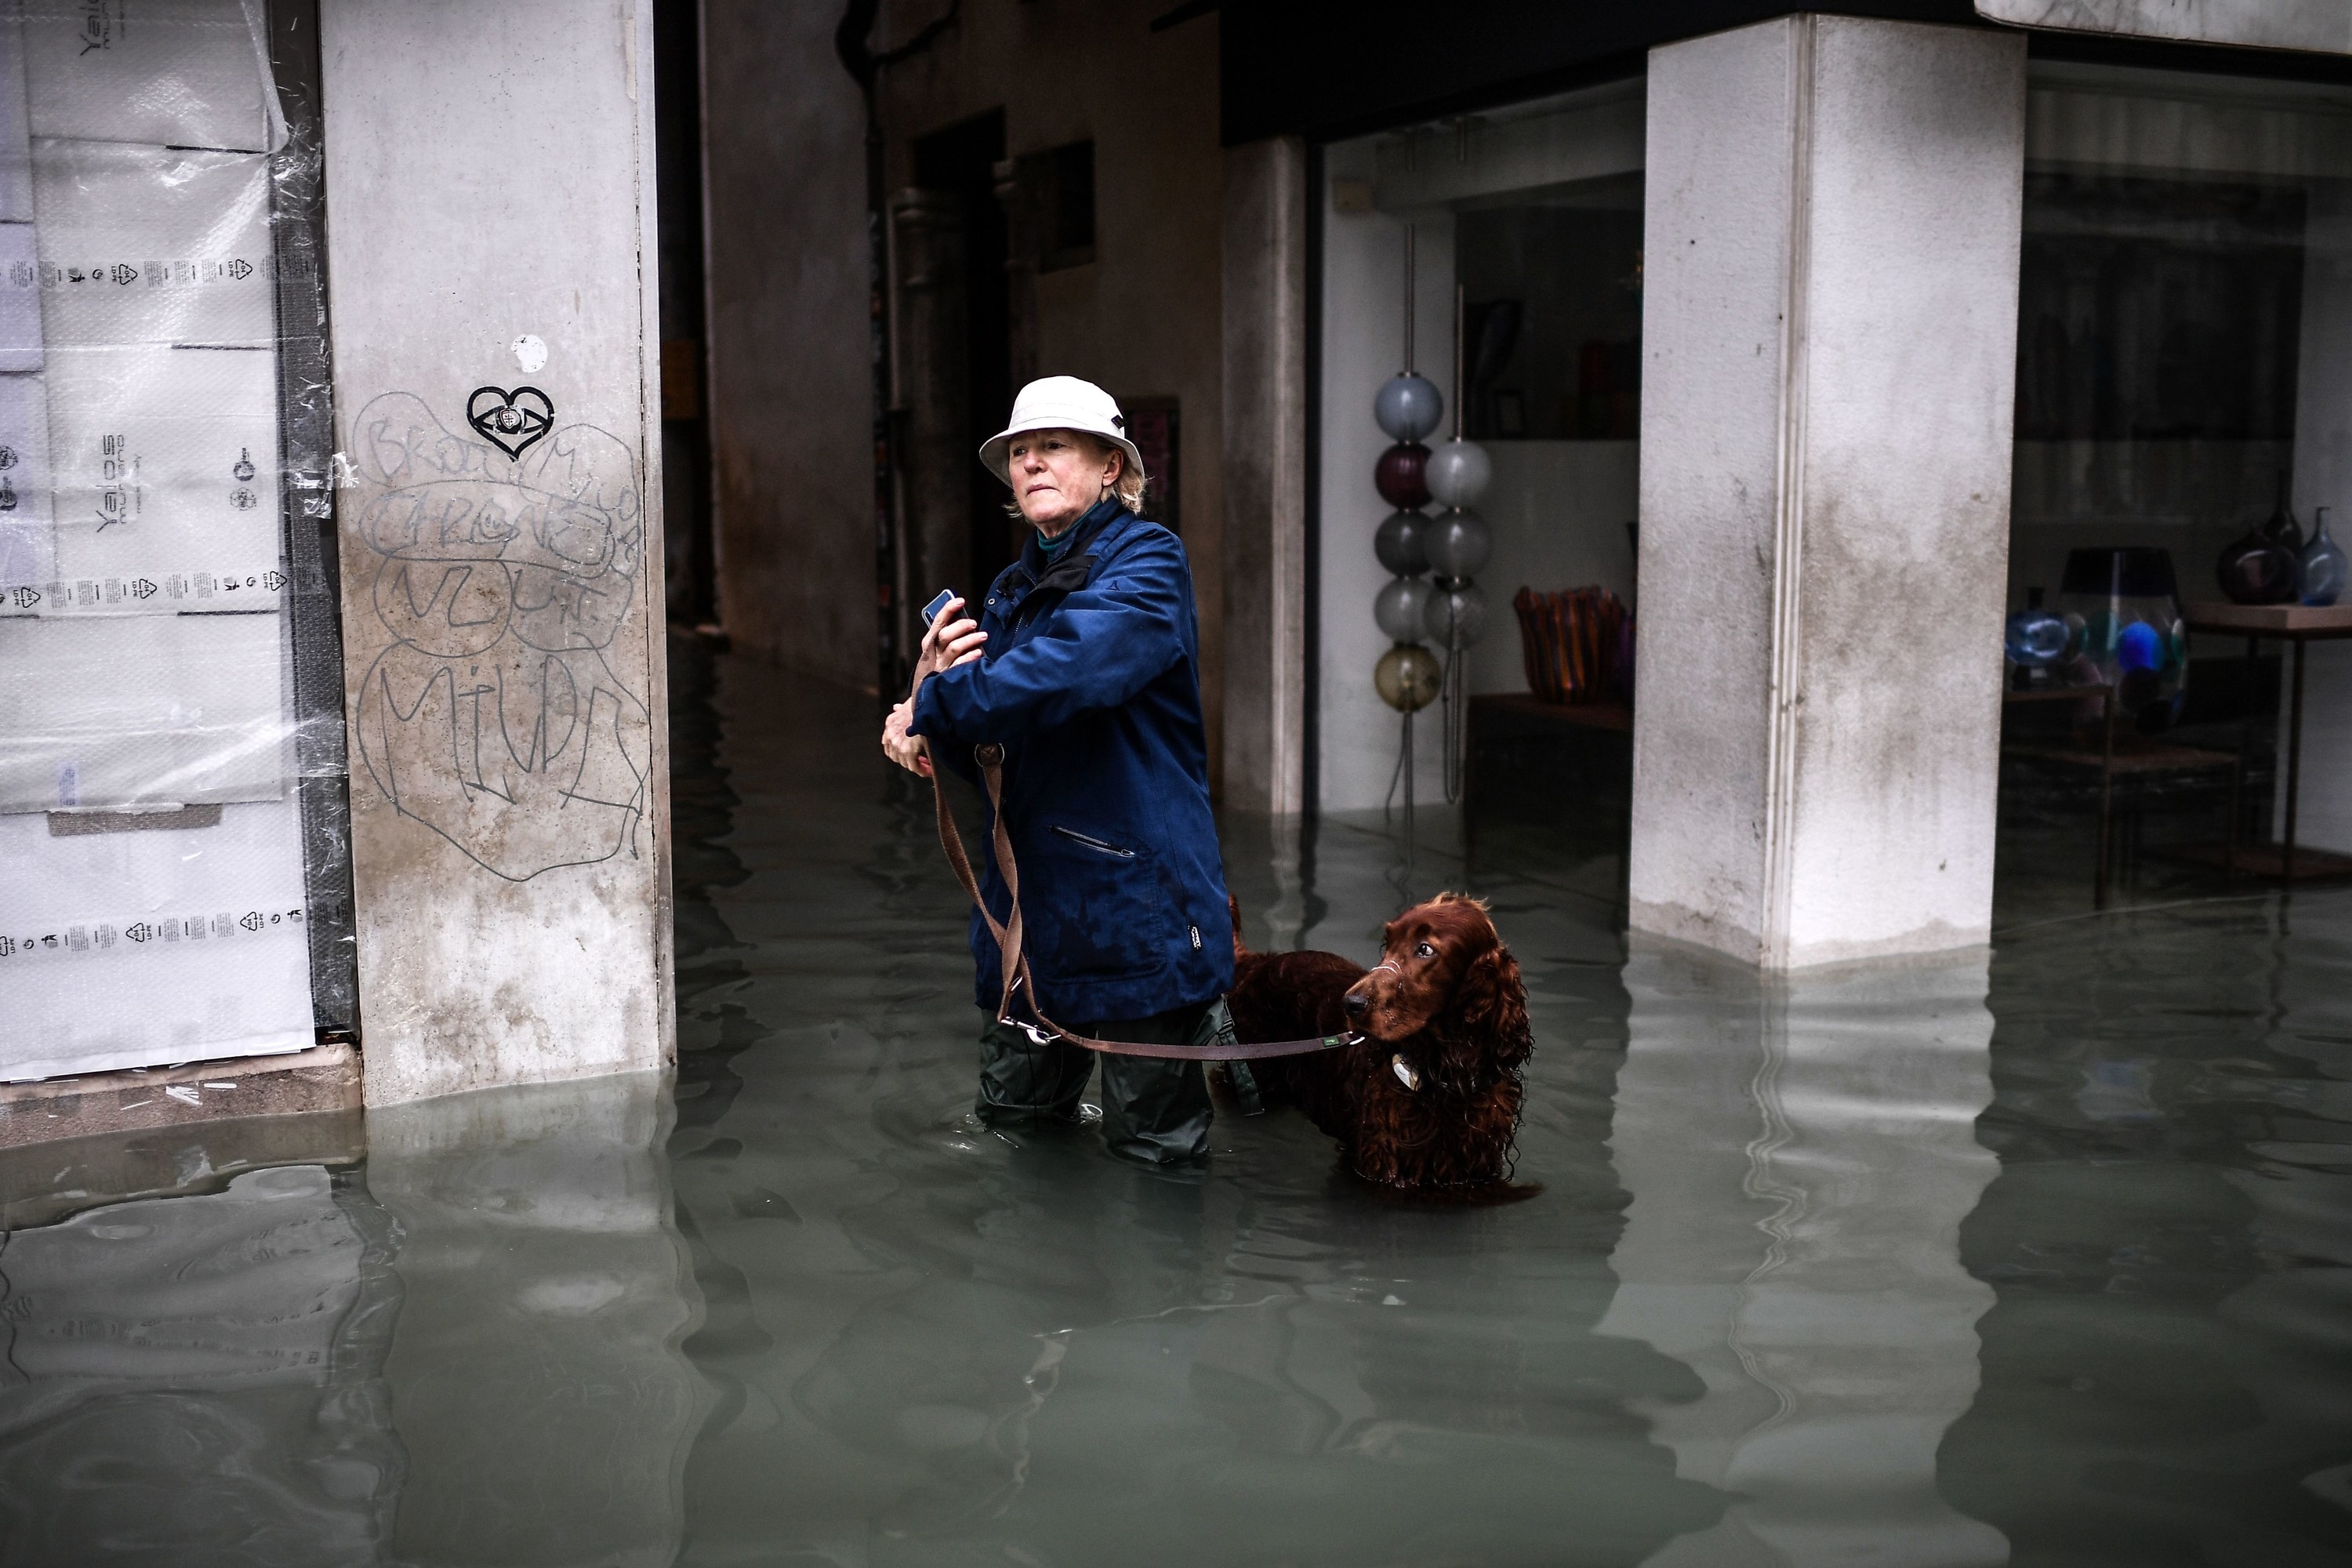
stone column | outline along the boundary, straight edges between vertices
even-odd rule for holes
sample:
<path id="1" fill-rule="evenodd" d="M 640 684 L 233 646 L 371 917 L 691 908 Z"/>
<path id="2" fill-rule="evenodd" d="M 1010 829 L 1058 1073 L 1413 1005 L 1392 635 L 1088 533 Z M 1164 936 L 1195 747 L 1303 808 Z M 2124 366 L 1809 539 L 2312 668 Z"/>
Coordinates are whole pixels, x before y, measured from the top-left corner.
<path id="1" fill-rule="evenodd" d="M 1648 78 L 1637 722 L 1630 879 L 1632 925 L 1775 968 L 1980 944 L 1990 929 L 2010 479 L 2025 96 L 2025 43 L 2015 35 L 1809 15 L 1780 19 L 1653 50 Z"/>
<path id="2" fill-rule="evenodd" d="M 1297 139 L 1276 138 L 1229 149 L 1225 153 L 1223 271 L 1224 487 L 1224 592 L 1223 803 L 1233 810 L 1282 816 L 1300 812 L 1304 800 L 1305 634 L 1306 282 L 1307 189 L 1305 148 Z"/>
<path id="3" fill-rule="evenodd" d="M 902 411 L 904 444 L 900 452 L 908 552 L 902 647 L 914 647 L 922 636 L 921 607 L 944 587 L 976 596 L 988 585 L 971 581 L 971 468 L 975 458 L 965 447 L 969 422 L 968 330 L 965 226 L 961 200 L 951 193 L 908 188 L 890 201 L 895 232 L 897 406 Z"/>
<path id="4" fill-rule="evenodd" d="M 597 10 L 551 0 L 321 0 L 329 256 L 361 1015 L 366 1095 L 373 1105 L 509 1083 L 649 1068 L 668 1059 L 673 1036 L 660 487 L 651 21 L 648 0 Z"/>

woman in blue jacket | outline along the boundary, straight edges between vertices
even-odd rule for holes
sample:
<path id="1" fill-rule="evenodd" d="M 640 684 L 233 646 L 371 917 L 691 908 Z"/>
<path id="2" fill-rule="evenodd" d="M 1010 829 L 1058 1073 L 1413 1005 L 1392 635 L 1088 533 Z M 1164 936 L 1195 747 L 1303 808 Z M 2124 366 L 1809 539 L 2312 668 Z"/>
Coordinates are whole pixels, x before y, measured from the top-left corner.
<path id="1" fill-rule="evenodd" d="M 1092 1037 L 1201 1047 L 1233 1036 L 1223 996 L 1233 982 L 1233 936 L 1209 793 L 1193 589 L 1184 548 L 1171 531 L 1135 514 L 1146 475 L 1114 401 L 1098 387 L 1073 377 L 1046 377 L 1022 389 L 1007 428 L 982 447 L 981 460 L 1007 483 L 1034 537 L 989 589 L 976 624 L 953 599 L 927 631 L 909 698 L 890 713 L 882 742 L 894 762 L 928 775 L 931 757 L 972 779 L 974 746 L 1002 745 L 1003 814 L 1021 878 L 1025 942 L 1037 1003 L 1056 1023 Z M 985 1013 L 977 1112 L 992 1126 L 1075 1119 L 1093 1053 L 1003 1023 L 997 945 L 976 910 L 971 923 L 978 1004 Z M 1188 1163 L 1204 1157 L 1212 1109 L 1200 1061 L 1103 1056 L 1103 1135 L 1112 1152 L 1154 1163 Z M 992 856 L 982 855 L 982 896 L 1001 921 L 1011 903 Z M 1016 991 L 1013 1016 L 1034 1016 Z"/>

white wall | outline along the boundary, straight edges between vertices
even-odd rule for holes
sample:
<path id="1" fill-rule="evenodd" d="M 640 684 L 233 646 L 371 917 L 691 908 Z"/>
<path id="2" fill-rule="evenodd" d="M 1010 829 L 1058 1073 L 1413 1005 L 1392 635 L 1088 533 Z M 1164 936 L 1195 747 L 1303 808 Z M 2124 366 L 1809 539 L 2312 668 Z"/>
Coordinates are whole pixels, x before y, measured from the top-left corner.
<path id="1" fill-rule="evenodd" d="M 1378 808 L 1388 790 L 1398 755 L 1400 716 L 1381 701 L 1373 687 L 1372 669 L 1390 646 L 1372 618 L 1373 599 L 1389 578 L 1372 551 L 1372 533 L 1390 510 L 1373 486 L 1374 465 L 1390 442 L 1372 418 L 1378 388 L 1402 367 L 1405 219 L 1390 212 L 1342 213 L 1331 205 L 1331 182 L 1373 176 L 1373 142 L 1367 139 L 1328 149 L 1325 189 L 1311 197 L 1325 203 L 1319 521 L 1320 671 L 1318 744 L 1321 806 L 1328 810 Z M 1443 207 L 1417 210 L 1415 353 L 1419 372 L 1445 387 L 1453 355 L 1453 218 Z M 1416 798 L 1423 802 L 1443 798 L 1439 710 L 1433 704 L 1416 720 Z"/>
<path id="2" fill-rule="evenodd" d="M 1642 550 L 1631 889 L 1633 925 L 1776 968 L 1981 943 L 1990 928 L 2004 592 L 2024 124 L 2024 50 L 2017 35 L 1801 16 L 1663 47 L 1650 55 L 1641 491 Z"/>
<path id="3" fill-rule="evenodd" d="M 649 0 L 586 6 L 560 0 L 324 0 L 320 9 L 337 441 L 350 466 L 340 497 L 363 1058 L 370 1103 L 652 1067 L 667 1059 L 671 1037 L 667 786 L 657 418 L 651 36 Z M 551 432 L 510 457 L 467 423 L 477 388 L 541 392 Z M 545 343 L 544 363 L 513 347 L 527 333 Z"/>

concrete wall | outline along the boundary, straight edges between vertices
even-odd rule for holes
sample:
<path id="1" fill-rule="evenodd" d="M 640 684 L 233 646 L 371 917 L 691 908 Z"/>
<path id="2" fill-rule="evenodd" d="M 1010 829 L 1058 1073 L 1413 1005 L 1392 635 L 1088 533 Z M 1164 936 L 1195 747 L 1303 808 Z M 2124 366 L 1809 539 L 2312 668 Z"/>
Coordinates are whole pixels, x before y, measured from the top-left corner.
<path id="1" fill-rule="evenodd" d="M 371 1103 L 651 1067 L 668 1058 L 672 1034 L 656 306 L 649 4 L 593 7 L 541 0 L 484 8 L 460 0 L 323 0 L 320 9 L 335 391 L 352 773 L 352 838 L 366 1092 Z"/>
<path id="2" fill-rule="evenodd" d="M 1304 800 L 1306 570 L 1307 162 L 1304 145 L 1293 139 L 1271 139 L 1228 150 L 1225 179 L 1223 395 L 1226 430 L 1223 605 L 1227 658 L 1224 671 L 1224 803 L 1233 808 L 1284 816 L 1300 812 Z"/>
<path id="3" fill-rule="evenodd" d="M 875 546 L 863 111 L 856 88 L 833 52 L 838 5 L 774 5 L 766 0 L 705 0 L 704 20 L 709 413 L 720 620 L 739 647 L 797 668 L 869 688 L 876 679 Z"/>
<path id="4" fill-rule="evenodd" d="M 1776 967 L 1974 944 L 1990 931 L 2004 586 L 2023 146 L 2024 46 L 2020 36 L 1801 16 L 1654 50 L 1649 74 L 1637 723 L 1630 890 L 1633 925 Z"/>

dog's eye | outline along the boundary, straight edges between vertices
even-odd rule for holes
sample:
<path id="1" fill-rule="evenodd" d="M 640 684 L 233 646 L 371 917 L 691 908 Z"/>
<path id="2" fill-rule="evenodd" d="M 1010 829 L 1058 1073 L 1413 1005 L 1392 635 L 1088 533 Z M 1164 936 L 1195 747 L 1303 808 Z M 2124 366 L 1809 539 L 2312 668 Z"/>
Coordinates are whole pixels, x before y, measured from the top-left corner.
<path id="1" fill-rule="evenodd" d="M 1413 952 L 1416 958 L 1428 959 L 1435 956 L 1435 950 L 1433 944 L 1424 942 L 1418 944 Z"/>

